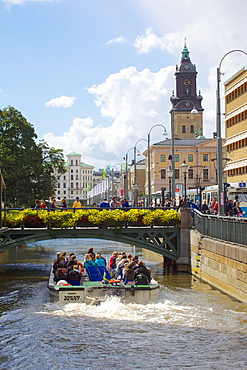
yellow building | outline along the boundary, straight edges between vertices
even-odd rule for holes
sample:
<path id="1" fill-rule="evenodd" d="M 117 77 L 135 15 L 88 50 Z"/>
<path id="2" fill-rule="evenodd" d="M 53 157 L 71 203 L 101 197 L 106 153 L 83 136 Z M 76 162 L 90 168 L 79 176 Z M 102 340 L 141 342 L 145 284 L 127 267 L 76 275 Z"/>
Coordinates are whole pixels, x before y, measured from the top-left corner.
<path id="1" fill-rule="evenodd" d="M 225 168 L 227 175 L 227 182 L 247 182 L 247 71 L 244 67 L 225 82 L 225 108 L 226 116 L 225 120 L 226 132 L 226 140 L 225 145 L 226 151 L 226 155 L 229 160 Z"/>
<path id="2" fill-rule="evenodd" d="M 208 186 L 216 184 L 216 139 L 208 139 L 201 137 L 193 139 L 179 139 L 175 138 L 175 188 L 183 188 L 183 176 L 181 166 L 184 160 L 189 165 L 187 179 L 187 188 L 191 189 Z M 172 162 L 168 159 L 171 153 L 171 139 L 167 139 L 165 140 L 154 144 L 150 147 L 151 177 L 151 194 L 158 194 L 164 187 L 165 195 L 169 195 L 170 191 L 169 186 L 169 180 L 167 171 Z M 148 194 L 148 184 L 146 180 L 145 189 L 145 193 Z M 147 150 L 143 153 L 146 157 L 146 163 L 148 163 L 147 154 Z"/>

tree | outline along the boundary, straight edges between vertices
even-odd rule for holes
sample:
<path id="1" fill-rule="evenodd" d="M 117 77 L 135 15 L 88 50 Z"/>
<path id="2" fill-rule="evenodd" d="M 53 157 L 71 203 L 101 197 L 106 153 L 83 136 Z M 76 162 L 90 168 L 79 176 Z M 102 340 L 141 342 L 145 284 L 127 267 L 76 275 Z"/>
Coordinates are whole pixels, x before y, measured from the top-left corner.
<path id="1" fill-rule="evenodd" d="M 63 151 L 60 149 L 50 148 L 47 143 L 42 140 L 37 143 L 37 136 L 33 127 L 20 112 L 13 107 L 9 106 L 0 110 L 0 168 L 3 174 L 7 188 L 6 207 L 34 207 L 34 199 L 46 199 L 53 195 L 56 187 L 56 178 L 54 174 L 54 167 L 57 167 L 60 174 L 64 173 L 64 164 Z"/>

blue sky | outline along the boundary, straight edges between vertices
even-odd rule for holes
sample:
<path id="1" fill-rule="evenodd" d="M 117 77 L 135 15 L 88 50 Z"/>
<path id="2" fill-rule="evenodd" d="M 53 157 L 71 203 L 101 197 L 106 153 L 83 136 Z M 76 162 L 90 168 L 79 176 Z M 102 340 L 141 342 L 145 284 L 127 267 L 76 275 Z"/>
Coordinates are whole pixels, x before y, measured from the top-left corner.
<path id="1" fill-rule="evenodd" d="M 82 154 L 82 160 L 98 168 L 109 164 L 119 163 L 129 148 L 133 147 L 139 139 L 146 138 L 149 130 L 154 124 L 161 123 L 166 127 L 170 138 L 170 95 L 175 86 L 174 74 L 175 65 L 179 64 L 185 36 L 192 62 L 196 64 L 198 73 L 198 88 L 203 96 L 204 120 L 204 135 L 210 138 L 215 130 L 215 107 L 216 69 L 225 53 L 233 49 L 247 50 L 246 27 L 246 16 L 247 4 L 246 0 L 203 0 L 199 2 L 194 0 L 175 1 L 161 0 L 0 0 L 0 31 L 1 47 L 0 70 L 0 108 L 11 105 L 18 109 L 33 124 L 40 139 L 45 139 L 51 146 L 64 149 L 65 154 L 74 151 Z M 228 78 L 247 63 L 247 57 L 239 53 L 233 53 L 224 59 L 221 70 L 225 73 L 223 80 Z M 163 140 L 159 127 L 152 130 L 151 142 Z M 141 152 L 144 148 L 146 143 L 142 140 L 137 147 Z"/>

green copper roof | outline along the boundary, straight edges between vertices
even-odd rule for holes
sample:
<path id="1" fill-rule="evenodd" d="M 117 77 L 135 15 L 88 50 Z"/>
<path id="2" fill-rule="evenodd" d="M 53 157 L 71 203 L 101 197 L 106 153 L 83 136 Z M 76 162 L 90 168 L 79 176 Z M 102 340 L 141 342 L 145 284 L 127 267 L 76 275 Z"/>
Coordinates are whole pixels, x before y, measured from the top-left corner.
<path id="1" fill-rule="evenodd" d="M 69 156 L 80 156 L 82 155 L 75 152 L 73 152 L 69 154 L 66 155 Z"/>
<path id="2" fill-rule="evenodd" d="M 182 53 L 181 60 L 185 60 L 190 61 L 189 51 L 186 44 L 186 38 L 185 40 L 184 47 L 182 51 Z"/>

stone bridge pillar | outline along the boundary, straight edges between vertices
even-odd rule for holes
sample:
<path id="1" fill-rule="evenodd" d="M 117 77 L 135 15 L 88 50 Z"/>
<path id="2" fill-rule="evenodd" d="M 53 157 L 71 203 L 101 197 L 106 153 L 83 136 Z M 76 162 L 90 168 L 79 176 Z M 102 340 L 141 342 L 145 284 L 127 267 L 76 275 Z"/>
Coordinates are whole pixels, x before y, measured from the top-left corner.
<path id="1" fill-rule="evenodd" d="M 180 256 L 176 261 L 176 265 L 177 271 L 185 272 L 189 272 L 191 271 L 190 264 L 190 231 L 192 227 L 191 218 L 191 208 L 189 207 L 181 207 L 179 211 L 181 215 L 180 237 Z"/>

